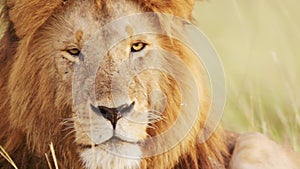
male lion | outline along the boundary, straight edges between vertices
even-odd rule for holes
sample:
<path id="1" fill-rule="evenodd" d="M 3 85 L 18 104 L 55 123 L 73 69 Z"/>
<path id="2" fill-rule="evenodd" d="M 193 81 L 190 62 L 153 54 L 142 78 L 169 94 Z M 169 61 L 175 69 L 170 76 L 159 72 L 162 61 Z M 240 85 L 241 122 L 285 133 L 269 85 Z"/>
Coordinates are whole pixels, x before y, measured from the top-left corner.
<path id="1" fill-rule="evenodd" d="M 221 128 L 213 131 L 213 126 L 208 125 L 204 128 L 211 104 L 211 93 L 206 73 L 203 66 L 192 51 L 176 38 L 171 37 L 177 34 L 184 36 L 186 23 L 158 13 L 165 13 L 190 20 L 193 7 L 193 0 L 174 0 L 170 1 L 148 0 L 55 0 L 50 1 L 36 0 L 6 0 L 1 16 L 7 30 L 1 40 L 0 53 L 0 102 L 1 125 L 0 143 L 12 158 L 19 168 L 49 168 L 44 153 L 50 155 L 48 144 L 53 143 L 59 168 L 114 168 L 118 169 L 141 168 L 216 168 L 241 167 L 248 162 L 244 155 L 256 154 L 254 150 L 249 154 L 244 152 L 243 144 L 245 140 L 241 136 L 233 160 L 229 162 L 235 141 L 235 137 L 223 132 Z M 291 154 L 282 164 L 287 166 L 296 168 Z M 12 168 L 4 159 L 0 159 L 0 168 Z M 205 133 L 212 133 L 208 140 L 203 140 Z M 161 32 L 161 34 L 154 34 L 150 32 Z M 245 145 L 254 145 L 251 141 Z M 145 12 L 149 14 L 138 17 Z M 257 135 L 249 138 L 259 138 Z M 284 150 L 278 149 L 280 154 Z M 271 166 L 277 167 L 275 162 Z M 274 148 L 280 147 L 275 144 Z M 272 151 L 260 149 L 267 152 Z"/>

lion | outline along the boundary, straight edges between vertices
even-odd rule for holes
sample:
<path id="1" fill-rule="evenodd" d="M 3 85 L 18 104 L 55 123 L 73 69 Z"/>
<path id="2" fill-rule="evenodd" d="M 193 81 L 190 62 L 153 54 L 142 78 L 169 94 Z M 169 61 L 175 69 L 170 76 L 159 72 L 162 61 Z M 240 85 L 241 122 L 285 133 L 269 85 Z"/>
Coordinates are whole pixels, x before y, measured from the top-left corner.
<path id="1" fill-rule="evenodd" d="M 226 132 L 219 126 L 215 129 L 206 123 L 210 109 L 212 96 L 207 73 L 203 64 L 195 56 L 194 52 L 173 36 L 177 34 L 181 36 L 185 35 L 186 20 L 192 21 L 193 0 L 179 0 L 167 1 L 149 0 L 59 0 L 46 1 L 38 0 L 6 0 L 1 15 L 6 31 L 1 39 L 0 54 L 1 79 L 0 84 L 0 105 L 1 124 L 0 143 L 19 168 L 48 168 L 49 164 L 45 158 L 45 154 L 50 155 L 49 144 L 53 143 L 56 156 L 55 160 L 59 168 L 85 168 L 89 169 L 104 168 L 132 169 L 137 168 L 200 168 L 204 169 L 215 168 L 235 168 L 240 165 L 239 160 L 243 154 L 244 149 L 234 146 L 244 142 L 238 139 L 238 135 Z M 0 168 L 11 168 L 10 164 L 0 158 Z M 162 13 L 180 17 L 183 21 L 174 20 Z M 296 159 L 286 162 L 294 167 Z M 205 135 L 211 133 L 207 140 L 201 140 Z M 150 32 L 161 32 L 161 34 L 154 34 Z M 143 12 L 147 16 L 140 17 Z"/>

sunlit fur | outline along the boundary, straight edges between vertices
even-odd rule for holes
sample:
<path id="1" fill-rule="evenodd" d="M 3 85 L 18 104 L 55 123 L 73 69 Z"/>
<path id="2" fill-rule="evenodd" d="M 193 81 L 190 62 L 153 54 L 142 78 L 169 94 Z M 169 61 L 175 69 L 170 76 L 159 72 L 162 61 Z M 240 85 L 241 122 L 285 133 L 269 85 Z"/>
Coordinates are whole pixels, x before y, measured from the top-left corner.
<path id="1" fill-rule="evenodd" d="M 66 49 L 71 43 L 83 48 L 85 42 L 103 25 L 122 16 L 143 12 L 160 12 L 172 14 L 190 20 L 193 7 L 193 0 L 174 0 L 170 1 L 150 0 L 116 0 L 72 1 L 54 0 L 50 1 L 36 0 L 7 0 L 1 16 L 8 29 L 0 41 L 0 78 L 0 96 L 1 104 L 0 109 L 1 123 L 0 142 L 11 156 L 20 168 L 47 168 L 47 163 L 43 154 L 49 153 L 48 145 L 53 141 L 59 168 L 167 168 L 226 168 L 229 154 L 224 139 L 222 131 L 219 127 L 205 143 L 200 143 L 199 139 L 201 135 L 212 130 L 210 126 L 202 130 L 211 106 L 210 90 L 206 73 L 197 58 L 191 50 L 179 41 L 164 36 L 150 35 L 139 35 L 123 41 L 109 49 L 97 74 L 95 90 L 98 104 L 108 107 L 112 106 L 109 91 L 112 75 L 121 62 L 129 57 L 130 44 L 136 40 L 142 40 L 149 43 L 148 48 L 142 55 L 152 57 L 161 53 L 151 53 L 149 49 L 159 49 L 170 52 L 184 63 L 192 73 L 197 85 L 197 89 L 191 90 L 191 83 L 177 67 L 166 64 L 162 67 L 175 69 L 177 79 L 161 71 L 147 70 L 135 76 L 129 86 L 129 100 L 124 100 L 124 104 L 130 101 L 136 101 L 135 111 L 128 118 L 146 122 L 141 124 L 131 123 L 123 119 L 119 121 L 116 132 L 123 136 L 132 138 L 131 142 L 138 142 L 159 135 L 169 128 L 177 120 L 176 132 L 168 139 L 175 140 L 178 134 L 186 134 L 183 140 L 167 152 L 153 157 L 142 158 L 144 152 L 150 151 L 146 148 L 157 150 L 161 149 L 169 140 L 159 140 L 145 148 L 134 144 L 124 142 L 108 143 L 94 135 L 111 137 L 111 125 L 105 119 L 88 112 L 88 105 L 83 105 L 74 108 L 72 104 L 72 71 L 76 60 L 71 60 L 64 56 Z M 184 35 L 184 24 L 172 21 L 165 17 L 158 17 L 156 20 L 131 21 L 128 28 L 124 27 L 113 31 L 126 31 L 129 35 L 142 26 L 150 26 L 156 29 L 161 29 L 168 35 L 180 34 Z M 200 94 L 199 110 L 197 119 L 188 133 L 183 129 L 195 119 L 187 115 L 179 116 L 181 103 L 180 88 L 176 82 L 178 78 L 184 82 L 185 91 L 192 93 L 195 90 Z M 138 111 L 144 111 L 153 106 L 162 108 L 156 94 L 150 96 L 152 89 L 161 89 L 168 100 L 163 114 L 139 114 Z M 135 155 L 141 158 L 126 158 L 113 155 L 103 149 L 116 147 L 121 151 L 134 151 Z M 83 119 L 78 119 L 75 111 L 80 109 L 84 110 Z M 162 57 L 162 63 L 174 62 L 172 58 Z M 8 168 L 8 164 L 1 159 L 0 164 L 1 168 Z M 105 42 L 109 42 L 110 37 L 106 37 Z M 190 104 L 194 100 L 185 100 Z M 81 146 L 92 146 L 87 149 Z M 95 145 L 95 139 L 99 145 Z"/>
<path id="2" fill-rule="evenodd" d="M 299 168 L 300 162 L 300 155 L 296 153 L 290 149 L 282 146 L 278 144 L 264 135 L 259 133 L 247 133 L 242 135 L 238 138 L 237 143 L 230 162 L 230 169 L 238 169 L 243 168 L 248 169 L 259 169 L 263 168 L 282 169 L 288 168 L 291 169 L 295 169 Z"/>

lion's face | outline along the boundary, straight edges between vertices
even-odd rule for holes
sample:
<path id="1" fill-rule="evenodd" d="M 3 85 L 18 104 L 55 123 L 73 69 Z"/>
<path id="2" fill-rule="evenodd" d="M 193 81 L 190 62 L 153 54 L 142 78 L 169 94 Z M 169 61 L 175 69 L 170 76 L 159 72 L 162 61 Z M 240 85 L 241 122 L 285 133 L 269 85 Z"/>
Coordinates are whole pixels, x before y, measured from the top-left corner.
<path id="1" fill-rule="evenodd" d="M 57 81 L 56 86 L 56 96 L 55 104 L 64 103 L 72 107 L 72 121 L 76 139 L 75 140 L 81 157 L 88 168 L 103 167 L 114 168 L 138 167 L 147 145 L 143 144 L 145 140 L 158 135 L 162 133 L 172 126 L 177 117 L 182 105 L 181 96 L 184 89 L 180 89 L 178 82 L 174 79 L 174 75 L 181 76 L 183 83 L 190 84 L 181 68 L 176 53 L 169 51 L 170 44 L 175 42 L 161 35 L 150 33 L 161 31 L 162 27 L 157 16 L 137 17 L 122 18 L 122 17 L 144 12 L 135 1 L 108 1 L 100 10 L 95 3 L 88 1 L 77 1 L 73 3 L 67 3 L 63 10 L 59 9 L 51 16 L 35 35 L 34 45 L 44 44 L 45 48 L 40 52 L 44 55 L 50 56 L 49 60 L 53 63 L 54 76 Z M 178 126 L 176 131 L 184 130 L 186 127 Z M 184 120 L 190 121 L 195 120 L 191 117 Z M 124 158 L 124 156 L 130 156 L 135 158 Z M 150 32 L 140 33 L 145 30 Z"/>

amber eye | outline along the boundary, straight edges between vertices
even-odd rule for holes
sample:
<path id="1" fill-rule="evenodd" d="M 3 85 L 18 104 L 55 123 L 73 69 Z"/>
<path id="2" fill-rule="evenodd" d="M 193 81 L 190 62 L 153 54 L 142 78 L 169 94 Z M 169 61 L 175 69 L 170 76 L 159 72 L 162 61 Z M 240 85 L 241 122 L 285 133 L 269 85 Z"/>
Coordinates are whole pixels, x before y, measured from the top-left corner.
<path id="1" fill-rule="evenodd" d="M 66 60 L 70 60 L 68 61 L 73 62 L 75 63 L 80 61 L 84 61 L 83 55 L 82 55 L 80 50 L 77 48 L 72 48 L 64 50 L 64 52 L 62 52 L 62 58 Z"/>
<path id="2" fill-rule="evenodd" d="M 136 42 L 138 43 L 133 43 L 131 47 L 131 52 L 138 52 L 144 49 L 147 44 L 142 42 Z"/>
<path id="3" fill-rule="evenodd" d="M 80 54 L 80 50 L 76 48 L 71 48 L 73 49 L 68 49 L 67 52 L 71 55 L 76 56 Z"/>

